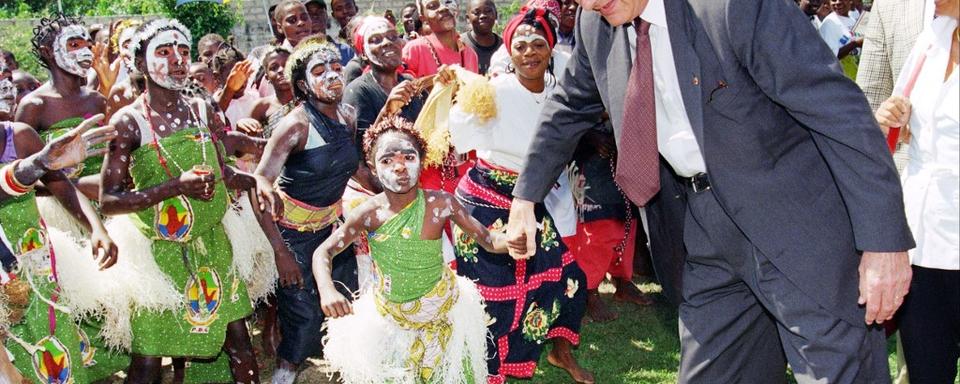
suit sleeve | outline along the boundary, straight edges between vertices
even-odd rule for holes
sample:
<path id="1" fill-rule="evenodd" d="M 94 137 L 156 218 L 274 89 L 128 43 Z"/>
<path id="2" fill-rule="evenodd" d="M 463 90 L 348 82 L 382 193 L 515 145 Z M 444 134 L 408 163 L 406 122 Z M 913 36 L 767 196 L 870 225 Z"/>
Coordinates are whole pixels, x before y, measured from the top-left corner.
<path id="1" fill-rule="evenodd" d="M 866 96 L 872 111 L 876 111 L 882 102 L 888 98 L 893 92 L 894 80 L 891 68 L 890 58 L 887 54 L 889 48 L 886 44 L 886 39 L 883 22 L 886 16 L 883 11 L 882 0 L 876 0 L 874 4 L 866 29 L 859 67 L 856 80 Z"/>
<path id="2" fill-rule="evenodd" d="M 578 43 L 557 88 L 544 107 L 538 122 L 539 126 L 529 149 L 526 159 L 526 167 L 521 173 L 513 193 L 515 197 L 530 201 L 539 202 L 547 195 L 566 165 L 570 161 L 582 135 L 596 124 L 604 109 L 587 52 L 587 45 L 582 37 L 583 11 L 579 12 L 575 38 Z"/>
<path id="3" fill-rule="evenodd" d="M 905 251 L 915 246 L 905 218 L 902 189 L 891 155 L 886 147 L 885 141 L 861 90 L 843 74 L 836 59 L 825 45 L 810 43 L 819 38 L 795 9 L 795 3 L 788 0 L 730 0 L 726 13 L 728 38 L 737 57 L 766 95 L 787 110 L 795 119 L 810 130 L 814 141 L 832 173 L 850 217 L 856 245 L 860 251 Z"/>

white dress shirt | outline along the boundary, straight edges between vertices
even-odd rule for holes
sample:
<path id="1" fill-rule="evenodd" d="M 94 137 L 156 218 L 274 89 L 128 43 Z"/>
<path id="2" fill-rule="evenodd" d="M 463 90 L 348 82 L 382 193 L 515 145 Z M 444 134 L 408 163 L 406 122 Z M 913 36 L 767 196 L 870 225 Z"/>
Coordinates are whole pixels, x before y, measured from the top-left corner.
<path id="1" fill-rule="evenodd" d="M 903 94 L 904 85 L 915 70 L 919 58 L 925 54 L 926 58 L 910 96 L 912 111 L 910 122 L 912 137 L 910 143 L 910 161 L 902 177 L 907 219 L 918 246 L 909 252 L 913 264 L 921 267 L 948 270 L 960 270 L 960 76 L 960 68 L 954 68 L 949 78 L 944 81 L 944 74 L 949 62 L 952 37 L 958 20 L 947 17 L 937 17 L 921 34 L 901 73 L 894 94 Z"/>
<path id="2" fill-rule="evenodd" d="M 706 172 L 705 162 L 684 106 L 670 40 L 664 4 L 664 0 L 649 0 L 640 18 L 652 24 L 649 31 L 652 55 L 655 90 L 657 138 L 659 151 L 679 176 L 690 177 Z M 631 50 L 631 59 L 636 57 L 636 29 L 628 25 L 627 27 Z"/>

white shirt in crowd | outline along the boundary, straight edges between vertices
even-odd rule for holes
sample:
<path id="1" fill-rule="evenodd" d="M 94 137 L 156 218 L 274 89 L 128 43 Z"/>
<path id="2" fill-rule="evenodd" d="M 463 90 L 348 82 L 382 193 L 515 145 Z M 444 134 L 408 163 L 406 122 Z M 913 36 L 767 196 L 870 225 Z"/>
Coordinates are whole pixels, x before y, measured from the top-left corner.
<path id="1" fill-rule="evenodd" d="M 945 82 L 943 77 L 949 61 L 952 36 L 958 20 L 947 17 L 938 17 L 921 33 L 901 73 L 894 94 L 902 94 L 904 86 L 922 56 L 926 58 L 910 96 L 912 107 L 910 126 L 912 135 L 910 143 L 910 161 L 902 176 L 907 219 L 918 246 L 909 252 L 913 264 L 921 267 L 948 270 L 960 270 L 960 74 L 960 68 L 956 68 Z"/>
<path id="2" fill-rule="evenodd" d="M 526 89 L 513 73 L 503 73 L 489 81 L 496 92 L 496 117 L 482 123 L 475 115 L 465 112 L 457 104 L 451 109 L 448 122 L 451 143 L 460 154 L 475 150 L 478 158 L 503 168 L 517 172 L 524 171 L 526 156 L 537 129 L 539 116 L 546 100 L 557 85 L 555 79 L 548 78 L 545 90 L 540 93 L 533 93 Z M 544 200 L 545 205 L 556 225 L 561 237 L 568 237 L 576 234 L 577 215 L 567 172 L 564 172 Z"/>
<path id="3" fill-rule="evenodd" d="M 684 106 L 668 31 L 664 0 L 650 0 L 640 17 L 651 24 L 649 31 L 653 63 L 653 69 L 655 88 L 656 118 L 658 147 L 660 152 L 679 176 L 690 177 L 706 172 L 705 162 Z M 636 56 L 636 29 L 626 25 L 628 31 L 632 58 Z"/>
<path id="4" fill-rule="evenodd" d="M 833 51 L 836 56 L 841 48 L 854 38 L 852 30 L 856 23 L 857 19 L 851 17 L 838 15 L 835 11 L 826 16 L 822 21 L 820 25 L 819 30 L 821 37 Z"/>

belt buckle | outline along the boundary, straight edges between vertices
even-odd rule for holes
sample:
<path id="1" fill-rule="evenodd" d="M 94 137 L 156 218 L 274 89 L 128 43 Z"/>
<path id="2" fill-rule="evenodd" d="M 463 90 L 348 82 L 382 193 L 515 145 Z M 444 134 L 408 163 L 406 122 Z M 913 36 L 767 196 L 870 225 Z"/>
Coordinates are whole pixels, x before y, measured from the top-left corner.
<path id="1" fill-rule="evenodd" d="M 712 189 L 711 186 L 707 178 L 705 173 L 701 173 L 691 177 L 687 179 L 690 186 L 694 193 L 698 193 Z"/>

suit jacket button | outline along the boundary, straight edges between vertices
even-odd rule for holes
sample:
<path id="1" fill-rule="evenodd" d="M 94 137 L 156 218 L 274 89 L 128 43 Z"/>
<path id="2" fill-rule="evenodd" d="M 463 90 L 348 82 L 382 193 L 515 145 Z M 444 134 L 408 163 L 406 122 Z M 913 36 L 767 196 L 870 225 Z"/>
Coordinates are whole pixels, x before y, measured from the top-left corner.
<path id="1" fill-rule="evenodd" d="M 696 76 L 694 76 L 692 80 L 692 83 L 694 86 L 698 86 L 700 83 L 700 81 L 698 77 Z"/>

